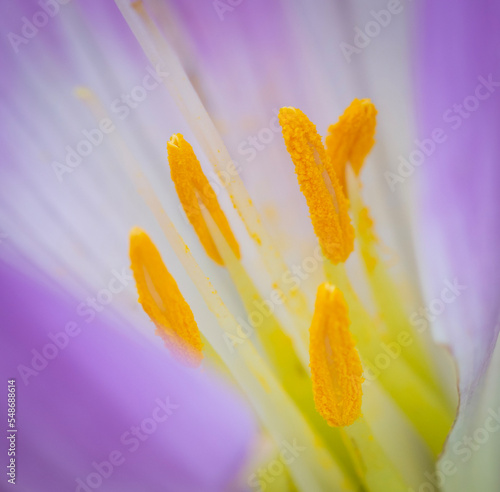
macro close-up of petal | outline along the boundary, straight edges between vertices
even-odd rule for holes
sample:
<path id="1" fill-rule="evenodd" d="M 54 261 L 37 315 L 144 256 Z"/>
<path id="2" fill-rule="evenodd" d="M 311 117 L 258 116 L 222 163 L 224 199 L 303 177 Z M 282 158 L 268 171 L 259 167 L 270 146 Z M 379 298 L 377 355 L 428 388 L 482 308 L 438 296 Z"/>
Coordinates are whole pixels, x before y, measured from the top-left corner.
<path id="1" fill-rule="evenodd" d="M 0 365 L 4 388 L 3 418 L 5 433 L 0 490 L 101 492 L 459 492 L 500 490 L 500 350 L 496 343 L 500 329 L 500 197 L 500 139 L 500 4 L 493 0 L 447 4 L 430 0 L 278 0 L 23 0 L 1 3 L 0 162 Z"/>

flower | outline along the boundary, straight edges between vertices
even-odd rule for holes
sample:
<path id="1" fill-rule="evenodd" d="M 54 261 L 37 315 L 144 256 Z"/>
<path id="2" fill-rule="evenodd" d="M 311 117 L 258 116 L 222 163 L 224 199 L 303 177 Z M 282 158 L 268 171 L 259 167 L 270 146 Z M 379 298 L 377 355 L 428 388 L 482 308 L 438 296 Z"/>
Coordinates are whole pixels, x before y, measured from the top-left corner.
<path id="1" fill-rule="evenodd" d="M 79 11 L 76 5 L 44 7 L 62 31 L 49 29 L 46 42 L 34 44 L 43 16 L 29 12 L 20 31 L 25 38 L 8 35 L 16 67 L 19 60 L 25 84 L 31 73 L 60 74 L 72 80 L 53 88 L 44 78 L 40 87 L 11 91 L 27 98 L 13 97 L 4 148 L 19 164 L 2 170 L 10 246 L 28 255 L 45 274 L 53 275 L 57 268 L 64 287 L 78 295 L 82 278 L 98 293 L 78 306 L 77 314 L 91 320 L 109 304 L 128 319 L 152 345 L 152 331 L 132 296 L 113 295 L 128 246 L 127 231 L 138 224 L 130 238 L 130 257 L 140 301 L 168 348 L 163 353 L 191 366 L 212 367 L 241 388 L 261 423 L 261 440 L 274 440 L 268 455 L 258 455 L 243 481 L 252 488 L 295 487 L 301 490 L 420 490 L 455 486 L 480 460 L 467 458 L 467 467 L 455 464 L 466 436 L 485 415 L 475 408 L 495 379 L 492 371 L 482 387 L 496 335 L 495 270 L 486 284 L 484 269 L 465 268 L 461 249 L 476 256 L 475 242 L 466 240 L 449 262 L 450 240 L 461 240 L 454 227 L 442 239 L 443 222 L 463 224 L 467 213 L 449 219 L 435 200 L 442 189 L 459 208 L 462 189 L 426 167 L 427 159 L 441 162 L 439 148 L 459 159 L 457 141 L 433 120 L 448 87 L 439 79 L 430 40 L 422 43 L 417 69 L 424 99 L 419 105 L 422 132 L 412 149 L 409 61 L 401 33 L 411 22 L 410 5 L 395 1 L 370 11 L 368 19 L 344 4 L 315 2 L 282 5 L 260 2 L 164 3 L 116 1 L 132 35 L 114 7 L 91 2 Z M 451 124 L 467 119 L 462 110 L 493 96 L 496 83 L 486 56 L 474 81 L 482 86 L 457 109 L 451 102 L 439 122 Z M 496 219 L 481 214 L 482 173 L 492 174 L 490 160 L 480 161 L 470 199 L 487 232 Z M 447 48 L 434 6 L 423 5 L 422 30 L 430 29 L 438 46 Z M 457 406 L 455 362 L 436 340 L 448 343 L 457 364 L 460 392 L 460 416 L 449 438 Z M 423 207 L 411 197 L 421 165 L 426 193 Z M 457 26 L 469 14 L 478 30 L 485 20 L 461 5 L 456 9 Z M 495 253 L 483 231 L 480 251 L 486 266 Z M 415 258 L 423 243 L 439 253 L 438 269 L 424 253 Z M 413 234 L 414 210 L 424 209 L 422 233 Z M 15 145 L 27 129 L 41 148 Z M 45 121 L 21 118 L 30 101 Z M 27 158 L 45 161 L 45 168 L 31 169 L 19 157 Z M 234 469 L 221 464 L 220 481 L 234 479 Z M 62 87 L 77 86 L 74 99 L 59 96 Z M 89 19 L 98 19 L 95 34 L 85 33 Z M 29 240 L 38 237 L 42 247 L 33 252 Z M 27 221 L 20 210 L 20 203 L 32 213 Z M 425 298 L 419 287 L 418 276 L 425 278 Z M 493 116 L 478 112 L 487 126 Z M 57 133 L 49 131 L 50 122 L 56 122 Z M 43 101 L 53 101 L 52 107 L 42 108 Z M 456 62 L 448 72 L 457 76 Z M 144 66 L 139 77 L 133 67 Z M 109 289 L 97 291 L 104 281 Z M 459 326 L 451 336 L 449 326 Z"/>

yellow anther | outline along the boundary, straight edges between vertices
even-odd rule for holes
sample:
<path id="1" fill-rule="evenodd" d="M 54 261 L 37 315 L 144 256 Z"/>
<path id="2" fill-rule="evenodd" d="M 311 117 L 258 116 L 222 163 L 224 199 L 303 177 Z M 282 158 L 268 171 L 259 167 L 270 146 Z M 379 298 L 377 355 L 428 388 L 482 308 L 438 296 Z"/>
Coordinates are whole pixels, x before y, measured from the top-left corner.
<path id="1" fill-rule="evenodd" d="M 294 108 L 281 108 L 279 115 L 279 119 L 287 149 L 293 161 L 301 190 L 306 199 L 314 229 L 324 253 L 334 264 L 345 261 L 353 250 L 354 244 L 354 231 L 348 213 L 348 202 L 344 194 L 327 155 L 315 126 L 302 111 Z"/>
<path id="2" fill-rule="evenodd" d="M 201 207 L 205 207 L 220 230 L 236 257 L 240 259 L 240 250 L 226 217 L 219 204 L 215 192 L 203 172 L 199 162 L 191 146 L 180 133 L 172 136 L 167 145 L 168 157 L 172 179 L 183 208 L 207 254 L 216 262 L 222 265 L 223 261 L 216 247 L 203 216 Z"/>
<path id="3" fill-rule="evenodd" d="M 192 312 L 189 306 L 180 292 L 176 282 L 165 266 L 157 249 L 147 234 L 142 230 L 136 227 L 130 232 L 130 252 L 131 265 L 139 296 L 139 300 L 144 310 L 157 327 L 157 332 L 165 341 L 167 346 L 175 358 L 189 366 L 198 366 L 203 358 L 201 336 Z"/>
<path id="4" fill-rule="evenodd" d="M 341 291 L 328 283 L 324 283 L 319 286 L 316 299 L 315 310 L 310 330 L 310 363 L 315 404 L 318 411 L 329 425 L 338 427 L 349 426 L 361 416 L 362 390 L 361 385 L 363 381 L 361 361 L 352 336 L 349 330 L 349 320 L 347 304 Z"/>
<path id="5" fill-rule="evenodd" d="M 375 143 L 374 134 L 375 134 L 377 110 L 369 99 L 354 99 L 350 105 L 339 119 L 337 123 L 331 125 L 328 130 L 328 135 L 325 140 L 328 154 L 332 167 L 345 191 L 347 193 L 345 178 L 345 168 L 349 161 L 356 175 L 358 175 L 366 157 Z"/>

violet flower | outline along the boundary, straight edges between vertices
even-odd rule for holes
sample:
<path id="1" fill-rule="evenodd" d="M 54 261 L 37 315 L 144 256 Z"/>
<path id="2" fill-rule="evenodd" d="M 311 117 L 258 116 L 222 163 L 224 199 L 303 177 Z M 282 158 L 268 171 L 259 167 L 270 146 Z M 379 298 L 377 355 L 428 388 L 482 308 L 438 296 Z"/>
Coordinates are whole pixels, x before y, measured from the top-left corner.
<path id="1" fill-rule="evenodd" d="M 114 350 L 118 374 L 133 356 L 148 369 L 148 398 L 176 375 L 180 384 L 170 388 L 189 409 L 171 437 L 155 434 L 154 449 L 143 451 L 150 471 L 124 466 L 110 478 L 109 490 L 155 490 L 166 480 L 166 490 L 231 490 L 245 485 L 253 490 L 334 490 L 369 491 L 498 489 L 493 457 L 498 456 L 498 395 L 495 378 L 499 271 L 494 239 L 499 226 L 495 212 L 497 100 L 495 5 L 487 0 L 473 7 L 459 1 L 452 10 L 430 2 L 307 2 L 273 3 L 261 1 L 168 2 L 116 0 L 116 4 L 95 2 L 24 2 L 6 11 L 1 24 L 7 41 L 4 51 L 9 77 L 3 80 L 2 145 L 6 159 L 1 171 L 2 259 L 19 270 L 29 264 L 77 301 L 72 316 L 85 326 L 110 325 L 86 344 L 79 343 L 64 375 L 70 385 L 76 368 L 89 391 L 114 392 L 96 429 L 106 437 L 149 409 L 118 411 L 140 389 L 93 383 L 110 370 L 104 355 L 94 369 L 84 355 Z M 61 430 L 50 463 L 61 467 L 63 480 L 77 480 L 88 455 L 85 446 L 66 452 L 68 431 Z M 248 459 L 252 427 L 240 403 L 200 372 L 214 371 L 241 391 L 260 422 L 259 442 Z M 17 365 L 18 378 L 40 380 L 50 369 L 34 377 L 17 362 L 38 338 L 28 319 L 25 337 L 14 342 L 8 366 Z M 205 462 L 193 443 L 187 415 L 196 420 L 195 405 L 211 408 L 203 435 L 210 455 Z M 41 459 L 39 435 L 33 430 L 33 463 Z M 74 403 L 63 386 L 60 398 Z M 71 346 L 53 362 L 62 363 Z M 165 381 L 156 371 L 164 363 Z M 138 369 L 126 366 L 132 380 Z"/>

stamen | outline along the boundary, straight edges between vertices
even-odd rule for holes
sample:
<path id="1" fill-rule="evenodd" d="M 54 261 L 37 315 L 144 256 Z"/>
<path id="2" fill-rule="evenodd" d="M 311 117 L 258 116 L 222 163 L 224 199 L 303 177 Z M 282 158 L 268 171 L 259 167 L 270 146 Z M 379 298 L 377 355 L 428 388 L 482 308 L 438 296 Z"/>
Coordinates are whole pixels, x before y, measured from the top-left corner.
<path id="1" fill-rule="evenodd" d="M 300 187 L 307 201 L 313 226 L 325 255 L 335 264 L 345 261 L 353 250 L 354 244 L 354 230 L 348 214 L 348 202 L 344 194 L 317 132 L 315 126 L 302 111 L 294 108 L 281 108 L 279 115 L 279 119 L 287 149 L 294 163 Z"/>
<path id="2" fill-rule="evenodd" d="M 157 332 L 165 341 L 167 346 L 175 358 L 189 366 L 199 366 L 203 357 L 201 336 L 192 311 L 180 292 L 176 282 L 165 266 L 157 249 L 147 234 L 139 228 L 133 228 L 130 234 L 130 250 L 131 266 L 139 295 L 139 301 L 148 315 L 158 328 Z"/>
<path id="3" fill-rule="evenodd" d="M 294 439 L 308 450 L 299 459 L 287 464 L 295 483 L 305 490 L 317 490 L 321 485 L 330 490 L 337 489 L 356 490 L 341 472 L 336 460 L 324 446 L 322 436 L 313 430 L 302 413 L 297 408 L 255 347 L 250 339 L 241 339 L 238 322 L 229 310 L 204 272 L 197 263 L 174 226 L 149 180 L 142 171 L 141 165 L 119 132 L 114 132 L 110 137 L 119 162 L 125 169 L 129 178 L 134 184 L 139 195 L 155 217 L 178 260 L 185 270 L 210 310 L 217 319 L 217 324 L 208 322 L 200 325 L 207 341 L 221 358 L 252 404 L 258 411 L 264 427 L 277 442 L 281 442 L 284 438 L 294 442 Z M 229 350 L 224 334 L 239 336 L 243 343 L 234 347 L 237 356 Z M 103 118 L 109 117 L 101 103 L 97 103 L 95 108 L 91 107 L 97 123 Z M 127 1 L 115 0 L 123 5 Z M 280 265 L 279 261 L 275 261 L 274 265 Z"/>
<path id="4" fill-rule="evenodd" d="M 314 399 L 318 411 L 331 426 L 342 427 L 351 425 L 360 417 L 361 413 L 362 392 L 361 385 L 363 381 L 361 360 L 355 346 L 354 340 L 349 330 L 349 322 L 348 309 L 342 292 L 331 284 L 325 282 L 319 286 L 316 299 L 315 310 L 310 330 L 310 364 L 312 376 Z"/>
<path id="5" fill-rule="evenodd" d="M 240 250 L 226 217 L 219 204 L 215 193 L 204 173 L 198 160 L 191 146 L 180 133 L 172 136 L 167 145 L 168 156 L 171 173 L 180 201 L 185 212 L 207 253 L 214 261 L 221 265 L 223 261 L 214 242 L 202 213 L 201 206 L 205 207 L 218 227 L 236 257 L 240 259 Z"/>
<path id="6" fill-rule="evenodd" d="M 199 97 L 173 48 L 161 33 L 148 12 L 144 2 L 138 1 L 131 4 L 130 0 L 114 0 L 146 55 L 154 67 L 159 67 L 170 75 L 162 80 L 190 127 L 197 141 L 218 175 L 227 178 L 226 190 L 248 233 L 258 246 L 263 261 L 271 279 L 270 285 L 275 283 L 284 295 L 284 307 L 290 312 L 292 321 L 288 330 L 295 340 L 305 340 L 308 331 L 310 315 L 305 296 L 291 284 L 283 280 L 283 275 L 289 268 L 264 227 L 257 208 L 252 205 L 251 198 L 240 176 L 234 172 L 233 162 L 221 136 Z M 155 213 L 161 216 L 161 223 L 165 223 L 164 232 L 167 228 L 170 234 L 177 237 L 177 232 L 173 232 L 170 220 L 161 208 L 161 204 L 148 183 L 147 193 L 141 192 L 147 203 L 153 202 Z M 131 159 L 127 154 L 125 163 Z M 141 181 L 145 181 L 142 174 Z"/>
<path id="7" fill-rule="evenodd" d="M 347 194 L 345 175 L 345 168 L 349 161 L 356 175 L 358 175 L 366 157 L 375 143 L 374 134 L 375 134 L 377 110 L 369 99 L 354 99 L 350 105 L 339 119 L 337 123 L 331 125 L 328 130 L 329 134 L 325 139 L 327 151 L 333 170 L 336 174 L 346 194 Z"/>

